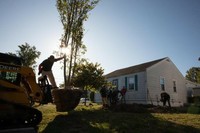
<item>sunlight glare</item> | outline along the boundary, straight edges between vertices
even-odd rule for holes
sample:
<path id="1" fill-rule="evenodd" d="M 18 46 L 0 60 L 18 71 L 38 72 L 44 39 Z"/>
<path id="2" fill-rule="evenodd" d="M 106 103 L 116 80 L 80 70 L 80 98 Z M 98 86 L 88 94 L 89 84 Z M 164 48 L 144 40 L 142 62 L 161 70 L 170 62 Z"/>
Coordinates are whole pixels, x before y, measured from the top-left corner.
<path id="1" fill-rule="evenodd" d="M 67 56 L 70 55 L 71 45 L 66 46 L 68 47 L 63 46 L 62 48 L 61 46 L 61 52 L 62 54 Z"/>

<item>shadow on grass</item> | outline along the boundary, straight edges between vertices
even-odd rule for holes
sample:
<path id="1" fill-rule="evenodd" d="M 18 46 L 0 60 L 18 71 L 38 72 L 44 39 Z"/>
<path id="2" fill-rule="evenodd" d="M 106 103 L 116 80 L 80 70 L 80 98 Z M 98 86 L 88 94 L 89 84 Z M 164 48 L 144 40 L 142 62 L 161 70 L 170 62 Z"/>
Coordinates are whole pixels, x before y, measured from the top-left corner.
<path id="1" fill-rule="evenodd" d="M 100 109 L 98 110 L 92 110 L 80 109 L 82 110 L 73 111 L 66 115 L 57 115 L 53 121 L 48 124 L 48 125 L 42 133 L 147 133 L 145 132 L 152 133 L 189 133 L 187 132 L 195 133 L 199 133 L 200 131 L 200 130 L 190 126 L 187 126 L 167 121 L 159 119 L 155 117 L 150 113 L 146 111 L 142 113 L 118 112 L 107 110 Z"/>

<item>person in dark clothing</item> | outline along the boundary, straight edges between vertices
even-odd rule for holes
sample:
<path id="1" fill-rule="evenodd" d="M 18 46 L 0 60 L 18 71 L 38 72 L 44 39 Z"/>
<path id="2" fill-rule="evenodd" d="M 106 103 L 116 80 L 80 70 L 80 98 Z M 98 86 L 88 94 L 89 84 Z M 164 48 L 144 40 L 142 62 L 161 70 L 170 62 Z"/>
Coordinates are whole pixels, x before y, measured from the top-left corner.
<path id="1" fill-rule="evenodd" d="M 112 101 L 112 88 L 109 88 L 108 91 L 107 98 L 109 106 L 110 105 Z"/>
<path id="2" fill-rule="evenodd" d="M 54 57 L 52 54 L 48 59 L 45 60 L 40 64 L 38 69 L 39 69 L 38 75 L 42 74 L 42 77 L 46 75 L 48 78 L 52 86 L 52 88 L 57 88 L 57 87 L 54 76 L 53 75 L 52 71 L 52 67 L 54 63 L 55 62 L 60 60 L 64 58 L 65 57 L 55 58 Z M 40 76 L 39 78 L 41 78 Z"/>
<path id="3" fill-rule="evenodd" d="M 121 96 L 122 94 L 121 103 L 126 103 L 125 95 L 127 91 L 126 87 L 124 86 L 121 90 Z"/>
<path id="4" fill-rule="evenodd" d="M 107 96 L 107 90 L 106 86 L 102 86 L 102 88 L 100 90 L 100 95 L 101 93 L 103 107 L 106 108 L 108 107 Z"/>
<path id="5" fill-rule="evenodd" d="M 119 95 L 121 98 L 121 92 L 116 88 L 115 88 L 112 93 L 112 105 L 116 105 L 119 101 L 120 100 Z"/>
<path id="6" fill-rule="evenodd" d="M 163 106 L 166 106 L 166 102 L 167 102 L 169 107 L 171 107 L 170 100 L 170 95 L 168 93 L 164 92 L 162 92 L 161 95 L 161 102 L 163 102 Z"/>

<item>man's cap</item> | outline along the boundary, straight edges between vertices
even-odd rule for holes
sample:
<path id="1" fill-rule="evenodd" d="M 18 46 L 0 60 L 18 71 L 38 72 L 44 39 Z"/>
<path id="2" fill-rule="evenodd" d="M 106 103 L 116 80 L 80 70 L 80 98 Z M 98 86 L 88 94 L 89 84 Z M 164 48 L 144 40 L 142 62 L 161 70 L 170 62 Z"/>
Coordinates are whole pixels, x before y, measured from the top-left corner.
<path id="1" fill-rule="evenodd" d="M 54 56 L 52 55 L 48 58 L 50 59 L 54 59 Z"/>

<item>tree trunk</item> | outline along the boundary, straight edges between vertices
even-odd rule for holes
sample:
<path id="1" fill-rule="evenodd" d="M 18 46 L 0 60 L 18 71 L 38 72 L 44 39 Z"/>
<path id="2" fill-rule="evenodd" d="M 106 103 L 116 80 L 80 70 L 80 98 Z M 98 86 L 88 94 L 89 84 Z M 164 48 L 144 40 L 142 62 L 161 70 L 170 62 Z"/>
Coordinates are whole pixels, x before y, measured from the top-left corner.
<path id="1" fill-rule="evenodd" d="M 67 83 L 66 70 L 66 57 L 64 57 L 64 86 L 68 85 L 67 84 L 66 81 Z"/>
<path id="2" fill-rule="evenodd" d="M 71 50 L 70 57 L 70 61 L 69 59 L 70 62 L 69 67 L 68 80 L 67 85 L 70 85 L 71 81 L 71 77 L 72 67 L 73 56 L 74 50 L 74 41 L 72 38 Z"/>
<path id="3" fill-rule="evenodd" d="M 74 64 L 73 62 L 74 66 L 72 70 L 72 79 L 74 77 L 74 73 L 76 65 L 77 54 L 79 47 L 78 49 L 78 45 L 76 45 L 76 47 L 74 57 Z"/>

